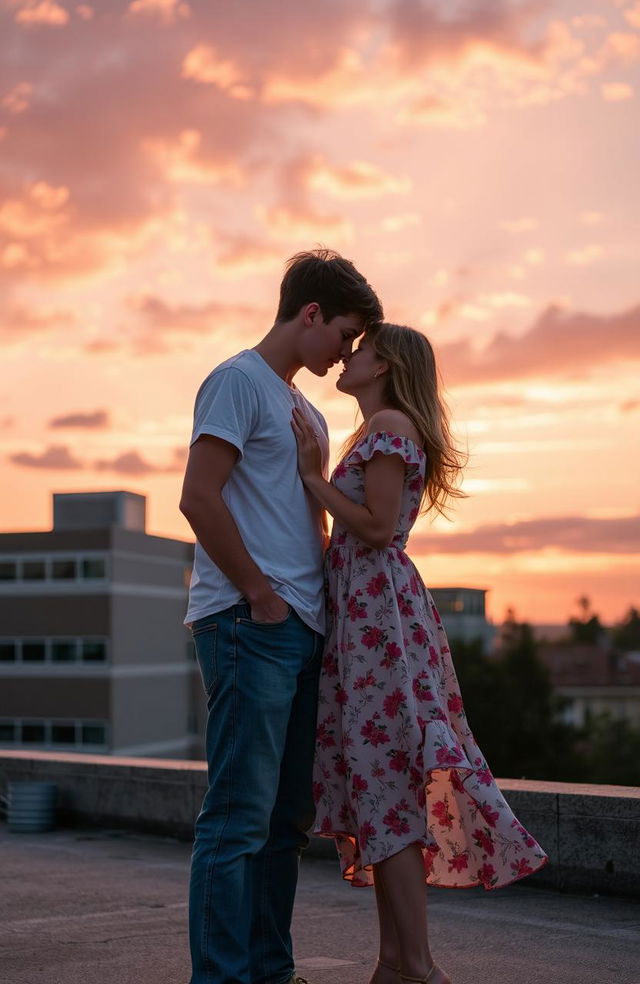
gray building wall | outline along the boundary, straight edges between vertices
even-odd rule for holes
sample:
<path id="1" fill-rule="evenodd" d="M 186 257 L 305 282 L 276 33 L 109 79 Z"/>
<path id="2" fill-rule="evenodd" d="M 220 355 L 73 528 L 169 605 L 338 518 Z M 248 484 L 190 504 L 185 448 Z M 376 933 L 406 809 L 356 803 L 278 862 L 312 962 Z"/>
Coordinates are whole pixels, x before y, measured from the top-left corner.
<path id="1" fill-rule="evenodd" d="M 16 737 L 26 733 L 25 722 L 46 721 L 47 735 L 62 734 L 54 725 L 76 721 L 76 736 L 97 734 L 89 725 L 104 727 L 104 743 L 97 750 L 120 754 L 188 757 L 201 754 L 201 708 L 194 704 L 200 681 L 188 630 L 183 626 L 193 545 L 180 541 L 148 535 L 142 530 L 113 525 L 103 529 L 74 529 L 74 502 L 56 504 L 66 528 L 45 532 L 0 534 L 0 563 L 17 560 L 20 574 L 22 560 L 47 559 L 48 580 L 0 579 L 0 642 L 17 641 L 17 654 L 25 654 L 27 640 L 46 641 L 46 660 L 7 660 L 8 645 L 0 662 L 0 747 L 23 747 Z M 114 503 L 106 513 L 128 517 L 126 506 L 136 505 L 137 516 L 144 515 L 143 503 L 125 493 L 113 493 L 127 500 Z M 53 578 L 53 561 L 77 558 L 76 578 Z M 83 559 L 103 558 L 105 578 L 84 578 Z M 96 516 L 89 494 L 76 497 L 81 518 Z M 76 646 L 76 658 L 60 661 L 59 652 L 63 639 Z M 88 644 L 104 645 L 104 657 L 86 658 Z M 97 513 L 105 513 L 108 497 L 101 493 Z M 60 747 L 49 740 L 44 747 Z"/>

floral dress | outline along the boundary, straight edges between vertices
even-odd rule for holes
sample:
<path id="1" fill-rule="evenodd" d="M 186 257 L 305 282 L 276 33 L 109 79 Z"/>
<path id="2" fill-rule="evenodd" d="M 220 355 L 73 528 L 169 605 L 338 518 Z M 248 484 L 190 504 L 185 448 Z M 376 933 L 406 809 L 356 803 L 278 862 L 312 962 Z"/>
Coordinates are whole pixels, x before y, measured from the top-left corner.
<path id="1" fill-rule="evenodd" d="M 406 465 L 401 512 L 391 546 L 381 550 L 370 547 L 335 523 L 326 558 L 326 572 L 329 624 L 320 685 L 314 789 L 316 812 L 315 834 L 335 837 L 344 878 L 361 887 L 373 884 L 372 865 L 416 842 L 422 846 L 427 883 L 441 886 L 497 888 L 532 873 L 547 861 L 545 853 L 515 817 L 497 786 L 467 722 L 445 632 L 432 598 L 404 550 L 410 530 L 417 517 L 425 479 L 426 455 L 410 439 L 383 432 L 365 436 L 336 468 L 331 481 L 352 500 L 364 503 L 364 464 L 376 453 L 401 455 Z"/>

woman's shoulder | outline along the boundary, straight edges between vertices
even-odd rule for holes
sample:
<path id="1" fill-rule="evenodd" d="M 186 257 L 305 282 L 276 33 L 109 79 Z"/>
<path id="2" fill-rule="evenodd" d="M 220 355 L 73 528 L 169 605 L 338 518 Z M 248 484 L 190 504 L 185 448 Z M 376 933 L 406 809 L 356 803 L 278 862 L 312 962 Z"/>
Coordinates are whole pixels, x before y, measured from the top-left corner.
<path id="1" fill-rule="evenodd" d="M 388 433 L 400 437 L 408 438 L 420 447 L 421 437 L 415 425 L 408 415 L 402 411 L 391 408 L 386 408 L 376 412 L 370 419 L 367 429 L 367 436 L 379 433 Z"/>

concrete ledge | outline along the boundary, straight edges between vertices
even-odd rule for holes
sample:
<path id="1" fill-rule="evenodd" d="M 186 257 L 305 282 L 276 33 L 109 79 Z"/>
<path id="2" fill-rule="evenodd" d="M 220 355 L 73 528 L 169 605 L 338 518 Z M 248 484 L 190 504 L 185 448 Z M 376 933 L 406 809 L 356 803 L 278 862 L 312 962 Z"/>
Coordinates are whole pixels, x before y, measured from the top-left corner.
<path id="1" fill-rule="evenodd" d="M 558 889 L 640 897 L 640 788 L 505 779 L 497 781 L 518 819 L 528 828 L 549 854 L 549 865 L 527 880 Z M 206 789 L 206 766 L 202 762 L 21 751 L 0 751 L 0 781 L 4 793 L 7 782 L 19 780 L 53 781 L 58 787 L 58 819 L 60 824 L 126 828 L 164 834 L 186 840 L 192 839 L 193 824 Z M 310 850 L 314 855 L 336 857 L 332 840 L 313 837 Z"/>

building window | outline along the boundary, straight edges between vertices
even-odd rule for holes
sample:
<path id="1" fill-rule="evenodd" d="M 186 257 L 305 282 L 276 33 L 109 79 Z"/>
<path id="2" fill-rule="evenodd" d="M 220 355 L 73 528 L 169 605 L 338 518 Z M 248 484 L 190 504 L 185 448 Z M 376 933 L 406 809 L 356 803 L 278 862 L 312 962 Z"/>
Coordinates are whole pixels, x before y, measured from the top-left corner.
<path id="1" fill-rule="evenodd" d="M 29 723 L 27 722 L 22 724 L 22 731 L 21 738 L 23 744 L 43 744 L 45 740 L 46 731 L 44 722 L 37 722 Z"/>
<path id="2" fill-rule="evenodd" d="M 24 720 L 0 719 L 0 744 L 5 747 L 10 746 L 17 747 L 38 745 L 45 748 L 58 747 L 81 749 L 86 748 L 103 751 L 107 750 L 108 724 L 102 721 L 80 720 L 32 719 Z"/>
<path id="3" fill-rule="evenodd" d="M 44 662 L 46 657 L 46 645 L 44 640 L 31 640 L 22 642 L 22 662 Z"/>
<path id="4" fill-rule="evenodd" d="M 52 578 L 55 580 L 75 580 L 77 576 L 77 566 L 75 558 L 52 560 Z"/>
<path id="5" fill-rule="evenodd" d="M 22 562 L 22 576 L 24 580 L 35 581 L 45 580 L 46 576 L 46 565 L 44 560 L 31 560 Z"/>
<path id="6" fill-rule="evenodd" d="M 106 644 L 104 640 L 83 640 L 81 644 L 81 658 L 83 662 L 101 662 L 106 660 Z"/>
<path id="7" fill-rule="evenodd" d="M 84 745 L 91 745 L 102 746 L 106 744 L 106 729 L 104 725 L 96 724 L 87 724 L 83 723 L 81 727 L 81 743 Z"/>
<path id="8" fill-rule="evenodd" d="M 51 644 L 51 658 L 53 662 L 71 662 L 77 660 L 77 646 L 75 640 L 53 640 Z"/>
<path id="9" fill-rule="evenodd" d="M 106 578 L 106 561 L 102 558 L 97 557 L 95 558 L 84 558 L 82 561 L 82 577 L 87 580 L 102 579 Z"/>
<path id="10" fill-rule="evenodd" d="M 108 575 L 107 555 L 91 554 L 68 555 L 52 554 L 47 557 L 16 556 L 8 557 L 5 554 L 0 562 L 0 584 L 7 584 L 23 581 L 46 581 L 59 582 L 100 581 L 106 580 Z"/>
<path id="11" fill-rule="evenodd" d="M 15 642 L 11 641 L 0 641 L 0 662 L 14 662 L 17 657 L 17 648 Z"/>
<path id="12" fill-rule="evenodd" d="M 103 638 L 53 638 L 20 640 L 16 639 L 0 638 L 0 664 L 15 663 L 31 663 L 66 664 L 79 662 L 86 663 L 105 663 L 108 659 L 108 641 Z"/>
<path id="13" fill-rule="evenodd" d="M 52 723 L 51 728 L 51 744 L 57 744 L 74 745 L 76 742 L 76 729 L 74 723 L 65 722 L 63 723 Z"/>

